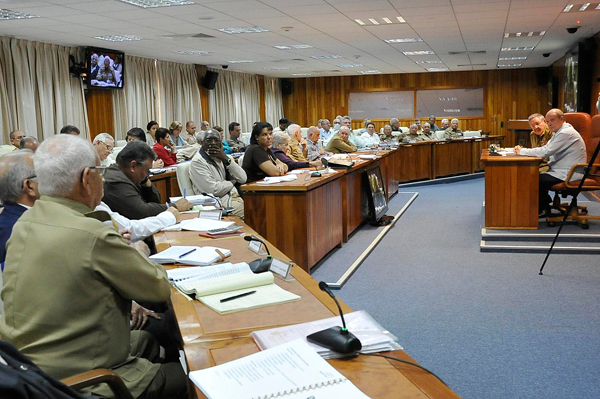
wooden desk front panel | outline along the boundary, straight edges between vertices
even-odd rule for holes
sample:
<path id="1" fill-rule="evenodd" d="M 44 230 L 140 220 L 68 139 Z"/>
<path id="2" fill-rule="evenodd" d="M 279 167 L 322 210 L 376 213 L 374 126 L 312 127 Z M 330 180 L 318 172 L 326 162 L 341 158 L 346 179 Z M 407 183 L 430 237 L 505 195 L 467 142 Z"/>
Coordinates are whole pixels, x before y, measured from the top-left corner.
<path id="1" fill-rule="evenodd" d="M 282 191 L 260 192 L 248 192 L 244 193 L 245 219 L 247 224 L 272 243 L 297 264 L 307 271 L 328 253 L 332 249 L 342 243 L 342 184 L 341 179 L 337 178 L 312 190 L 304 192 L 286 192 Z"/>
<path id="2" fill-rule="evenodd" d="M 479 139 L 473 140 L 472 145 L 472 157 L 473 173 L 483 171 L 485 168 L 483 163 L 481 160 L 481 154 L 483 149 L 488 149 L 491 144 L 501 144 L 503 140 L 503 136 L 495 136 L 491 137 L 486 137 Z"/>
<path id="3" fill-rule="evenodd" d="M 400 152 L 397 150 L 391 152 L 383 159 L 382 163 L 386 166 L 383 168 L 382 166 L 382 175 L 386 183 L 386 191 L 388 200 L 394 195 L 398 192 L 399 176 L 398 169 L 399 171 L 400 156 Z"/>
<path id="4" fill-rule="evenodd" d="M 432 143 L 424 143 L 422 144 L 417 144 L 400 146 L 398 149 L 397 175 L 399 183 L 417 180 L 430 179 L 432 178 Z"/>
<path id="5" fill-rule="evenodd" d="M 163 203 L 168 201 L 170 197 L 182 196 L 177 182 L 176 171 L 170 171 L 160 174 L 151 176 L 150 179 L 158 190 L 161 197 L 161 200 Z"/>
<path id="6" fill-rule="evenodd" d="M 342 189 L 343 231 L 342 235 L 344 243 L 348 241 L 349 235 L 368 219 L 368 201 L 364 186 L 364 178 L 363 174 L 367 170 L 366 166 L 349 171 L 342 179 Z M 377 166 L 380 161 L 376 161 Z"/>
<path id="7" fill-rule="evenodd" d="M 438 177 L 449 176 L 464 173 L 471 173 L 472 163 L 472 145 L 471 141 L 450 141 L 450 142 L 433 143 L 433 170 L 434 178 Z"/>
<path id="8" fill-rule="evenodd" d="M 538 229 L 538 214 L 539 160 L 531 157 L 529 161 L 510 162 L 506 159 L 500 162 L 491 161 L 485 161 L 485 227 L 492 229 Z"/>

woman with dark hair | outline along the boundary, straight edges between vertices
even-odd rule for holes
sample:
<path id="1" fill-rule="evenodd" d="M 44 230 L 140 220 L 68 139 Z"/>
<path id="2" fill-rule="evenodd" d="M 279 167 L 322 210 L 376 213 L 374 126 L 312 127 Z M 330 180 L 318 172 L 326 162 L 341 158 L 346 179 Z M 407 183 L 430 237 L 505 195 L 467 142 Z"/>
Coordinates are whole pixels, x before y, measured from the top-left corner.
<path id="1" fill-rule="evenodd" d="M 126 136 L 126 140 L 127 142 L 134 141 L 142 141 L 142 142 L 146 143 L 146 135 L 143 130 L 143 129 L 136 127 L 134 127 L 127 132 Z"/>
<path id="2" fill-rule="evenodd" d="M 169 166 L 176 165 L 177 163 L 175 146 L 174 145 L 170 138 L 168 130 L 164 128 L 157 128 L 155 135 L 157 142 L 153 147 L 154 151 L 158 157 L 160 159 L 164 162 L 164 166 Z"/>
<path id="3" fill-rule="evenodd" d="M 148 145 L 152 147 L 156 142 L 155 138 L 155 134 L 156 130 L 160 127 L 156 121 L 150 121 L 147 125 L 146 142 Z"/>
<path id="4" fill-rule="evenodd" d="M 248 146 L 244 155 L 242 167 L 246 172 L 248 179 L 248 183 L 263 179 L 267 176 L 280 176 L 285 174 L 288 170 L 287 166 L 276 158 L 270 149 L 273 142 L 273 128 L 271 124 L 267 122 L 257 122 L 253 127 L 252 133 L 250 139 L 250 145 Z"/>

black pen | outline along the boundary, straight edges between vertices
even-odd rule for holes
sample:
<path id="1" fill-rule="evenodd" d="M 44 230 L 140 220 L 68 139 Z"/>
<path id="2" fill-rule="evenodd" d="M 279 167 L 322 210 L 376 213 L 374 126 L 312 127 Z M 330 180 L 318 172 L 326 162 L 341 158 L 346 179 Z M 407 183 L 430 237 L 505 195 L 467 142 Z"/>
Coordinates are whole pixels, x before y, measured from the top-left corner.
<path id="1" fill-rule="evenodd" d="M 181 259 L 181 258 L 190 254 L 197 250 L 197 248 L 195 248 L 179 256 L 178 258 Z"/>
<path id="2" fill-rule="evenodd" d="M 256 293 L 255 289 L 254 291 L 252 291 L 240 294 L 230 297 L 225 298 L 220 300 L 221 303 L 226 302 L 243 297 Z"/>

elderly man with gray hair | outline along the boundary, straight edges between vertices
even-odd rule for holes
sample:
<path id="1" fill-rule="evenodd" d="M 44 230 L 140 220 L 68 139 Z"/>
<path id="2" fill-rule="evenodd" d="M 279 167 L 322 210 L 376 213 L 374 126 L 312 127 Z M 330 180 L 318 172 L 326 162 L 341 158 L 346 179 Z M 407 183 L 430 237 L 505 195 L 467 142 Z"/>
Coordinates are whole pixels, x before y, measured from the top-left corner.
<path id="1" fill-rule="evenodd" d="M 310 161 L 320 160 L 320 158 L 326 154 L 319 141 L 320 137 L 320 129 L 314 126 L 310 126 L 307 132 L 307 140 L 306 138 L 307 146 L 307 160 Z M 325 120 L 323 121 L 327 121 L 327 125 L 330 121 Z"/>
<path id="2" fill-rule="evenodd" d="M 190 160 L 194 157 L 201 147 L 205 136 L 207 131 L 201 131 L 196 133 L 194 139 L 195 139 L 195 143 L 186 147 L 182 148 L 177 151 L 176 155 L 177 163 L 179 163 Z"/>
<path id="3" fill-rule="evenodd" d="M 6 253 L 5 252 L 6 244 L 12 232 L 13 226 L 25 211 L 30 208 L 39 197 L 38 186 L 33 161 L 33 152 L 29 150 L 17 150 L 0 157 L 0 201 L 3 205 L 4 209 L 0 214 L 0 263 L 4 263 Z"/>
<path id="4" fill-rule="evenodd" d="M 390 120 L 390 124 L 392 131 L 401 131 L 400 127 L 400 123 L 398 119 L 396 118 L 391 118 Z"/>
<path id="5" fill-rule="evenodd" d="M 39 180 L 40 199 L 16 222 L 7 246 L 3 294 L 5 311 L 0 323 L 0 335 L 52 377 L 60 379 L 96 368 L 109 368 L 121 376 L 128 390 L 135 398 L 186 398 L 187 381 L 179 363 L 160 364 L 151 362 L 158 348 L 151 335 L 143 331 L 130 331 L 130 316 L 132 300 L 139 302 L 160 303 L 170 300 L 170 286 L 164 268 L 148 259 L 144 252 L 148 250 L 142 242 L 129 246 L 113 225 L 103 223 L 111 218 L 104 212 L 92 212 L 102 199 L 103 171 L 97 151 L 90 142 L 70 135 L 58 135 L 43 141 L 34 157 L 34 167 Z M 105 385 L 89 388 L 93 396 L 110 396 L 111 392 Z"/>
<path id="6" fill-rule="evenodd" d="M 24 137 L 21 141 L 19 145 L 20 149 L 28 149 L 34 152 L 36 151 L 39 146 L 39 142 L 38 141 L 35 137 L 29 136 L 28 137 Z"/>
<path id="7" fill-rule="evenodd" d="M 444 133 L 444 138 L 448 140 L 461 138 L 463 137 L 463 133 L 461 129 L 458 128 L 459 121 L 457 118 L 453 118 L 451 121 L 450 127 L 447 128 Z"/>
<path id="8" fill-rule="evenodd" d="M 290 138 L 289 147 L 286 155 L 293 160 L 299 162 L 307 162 L 307 144 L 306 140 L 302 136 L 302 132 L 300 126 L 296 124 L 292 124 L 287 127 L 287 132 Z"/>
<path id="9" fill-rule="evenodd" d="M 106 133 L 100 133 L 94 137 L 93 142 L 94 147 L 99 155 L 101 162 L 100 166 L 109 166 L 115 162 L 108 156 L 113 152 L 115 144 L 114 138 L 110 134 Z"/>
<path id="10" fill-rule="evenodd" d="M 327 145 L 325 150 L 329 152 L 336 153 L 351 153 L 357 151 L 357 146 L 353 144 L 349 141 L 350 129 L 346 126 L 342 126 L 338 132 L 332 138 Z"/>
<path id="11" fill-rule="evenodd" d="M 289 144 L 291 140 L 290 136 L 284 132 L 275 132 L 273 135 L 273 142 L 271 150 L 275 157 L 288 166 L 288 170 L 293 170 L 299 168 L 304 168 L 312 166 L 316 166 L 321 165 L 320 160 L 314 160 L 310 162 L 306 161 L 296 161 L 287 155 L 289 148 Z"/>

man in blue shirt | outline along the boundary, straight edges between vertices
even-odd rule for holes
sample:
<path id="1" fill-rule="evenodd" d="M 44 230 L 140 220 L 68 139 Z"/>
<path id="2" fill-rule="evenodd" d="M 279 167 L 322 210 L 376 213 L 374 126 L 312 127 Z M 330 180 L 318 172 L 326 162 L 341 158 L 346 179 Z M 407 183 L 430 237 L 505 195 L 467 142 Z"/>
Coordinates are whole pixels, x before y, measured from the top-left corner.
<path id="1" fill-rule="evenodd" d="M 0 159 L 0 200 L 4 206 L 4 210 L 0 214 L 0 263 L 2 263 L 2 270 L 6 255 L 6 244 L 12 232 L 13 226 L 25 211 L 30 208 L 39 197 L 38 186 L 33 161 L 33 152 L 30 150 L 19 150 L 3 155 Z"/>
<path id="2" fill-rule="evenodd" d="M 331 127 L 330 122 L 328 119 L 324 119 L 321 121 L 320 136 L 321 141 L 322 139 L 323 146 L 326 146 L 329 141 L 333 136 L 335 133 Z"/>

